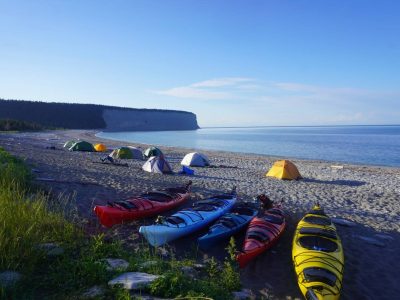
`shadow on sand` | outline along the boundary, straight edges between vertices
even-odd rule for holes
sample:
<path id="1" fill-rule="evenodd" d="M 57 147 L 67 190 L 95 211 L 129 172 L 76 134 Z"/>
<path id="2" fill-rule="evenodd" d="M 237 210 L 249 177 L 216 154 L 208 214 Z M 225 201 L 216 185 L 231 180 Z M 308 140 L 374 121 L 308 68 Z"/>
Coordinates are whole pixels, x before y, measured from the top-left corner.
<path id="1" fill-rule="evenodd" d="M 338 185 L 345 186 L 343 185 L 355 187 L 361 186 L 366 184 L 367 183 L 363 181 L 351 180 L 322 180 L 309 178 L 305 178 L 301 180 L 304 182 L 314 183 L 327 184 Z"/>

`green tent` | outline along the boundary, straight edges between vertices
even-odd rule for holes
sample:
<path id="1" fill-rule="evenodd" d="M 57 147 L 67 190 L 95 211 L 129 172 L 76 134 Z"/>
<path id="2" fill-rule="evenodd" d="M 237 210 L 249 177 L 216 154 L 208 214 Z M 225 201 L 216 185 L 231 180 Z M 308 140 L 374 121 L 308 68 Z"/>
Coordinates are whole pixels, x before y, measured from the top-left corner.
<path id="1" fill-rule="evenodd" d="M 92 144 L 85 141 L 77 141 L 79 142 L 75 142 L 75 144 L 68 149 L 71 151 L 80 151 L 95 152 L 94 146 Z"/>
<path id="2" fill-rule="evenodd" d="M 113 150 L 113 152 L 109 155 L 114 158 L 125 159 L 132 159 L 133 157 L 132 151 L 127 147 L 121 147 L 121 148 Z"/>
<path id="3" fill-rule="evenodd" d="M 159 157 L 157 156 L 162 156 L 163 154 L 161 150 L 155 147 L 151 147 L 147 149 L 146 149 L 144 153 L 144 156 L 147 158 L 153 157 L 154 156 Z"/>
<path id="4" fill-rule="evenodd" d="M 64 145 L 63 147 L 67 149 L 71 148 L 77 141 L 71 140 L 69 141 L 67 141 Z"/>

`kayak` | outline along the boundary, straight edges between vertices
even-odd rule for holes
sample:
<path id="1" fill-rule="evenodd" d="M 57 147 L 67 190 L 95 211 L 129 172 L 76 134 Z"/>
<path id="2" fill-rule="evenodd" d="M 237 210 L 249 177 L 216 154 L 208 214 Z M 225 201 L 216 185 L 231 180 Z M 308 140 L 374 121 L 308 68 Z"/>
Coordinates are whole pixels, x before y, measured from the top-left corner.
<path id="1" fill-rule="evenodd" d="M 257 215 L 258 211 L 247 204 L 240 204 L 233 208 L 231 212 L 225 214 L 213 225 L 209 229 L 208 233 L 197 239 L 200 249 L 206 250 L 212 247 L 216 243 L 227 239 L 245 228 L 253 218 Z"/>
<path id="2" fill-rule="evenodd" d="M 192 208 L 184 209 L 168 217 L 159 217 L 156 224 L 148 226 L 141 226 L 139 229 L 139 233 L 143 235 L 152 246 L 160 246 L 179 238 L 185 236 L 205 227 L 220 217 L 234 207 L 237 197 L 235 190 L 230 193 L 218 195 L 196 202 Z"/>
<path id="3" fill-rule="evenodd" d="M 286 228 L 286 222 L 283 210 L 277 207 L 275 207 L 265 211 L 264 215 L 252 219 L 247 230 L 242 251 L 236 257 L 240 267 L 243 268 L 253 259 L 274 245 L 278 240 Z"/>
<path id="4" fill-rule="evenodd" d="M 306 299 L 315 300 L 335 300 L 339 299 L 342 286 L 343 273 L 344 269 L 344 255 L 341 241 L 331 220 L 317 204 L 312 210 L 301 219 L 296 229 L 293 241 L 292 256 L 294 267 L 297 276 L 299 288 Z"/>
<path id="5" fill-rule="evenodd" d="M 109 202 L 104 206 L 94 206 L 94 212 L 98 217 L 101 224 L 107 227 L 141 218 L 149 217 L 174 208 L 186 201 L 190 196 L 190 187 L 192 183 L 191 180 L 185 187 L 176 187 L 168 188 L 156 191 L 152 191 L 124 200 Z"/>

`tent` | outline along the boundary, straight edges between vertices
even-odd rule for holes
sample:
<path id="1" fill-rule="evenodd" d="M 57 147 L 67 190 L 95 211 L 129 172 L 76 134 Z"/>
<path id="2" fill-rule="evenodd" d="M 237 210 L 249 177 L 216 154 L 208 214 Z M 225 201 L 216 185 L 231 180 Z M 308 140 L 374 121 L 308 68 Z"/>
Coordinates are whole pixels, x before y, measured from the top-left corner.
<path id="1" fill-rule="evenodd" d="M 131 150 L 134 160 L 135 159 L 143 159 L 143 155 L 142 150 L 136 147 L 130 146 L 127 147 Z"/>
<path id="2" fill-rule="evenodd" d="M 101 144 L 96 144 L 94 147 L 97 153 L 98 152 L 105 152 L 107 149 L 105 145 L 100 143 Z"/>
<path id="3" fill-rule="evenodd" d="M 208 166 L 211 164 L 210 163 L 207 157 L 203 154 L 197 152 L 193 152 L 186 155 L 185 156 L 182 160 L 181 163 L 181 165 L 186 166 L 192 166 L 201 167 Z"/>
<path id="4" fill-rule="evenodd" d="M 281 161 L 276 161 L 266 175 L 267 176 L 271 177 L 275 177 L 279 179 L 288 179 L 290 180 L 302 178 L 297 168 L 291 161 L 287 160 L 279 160 Z"/>
<path id="5" fill-rule="evenodd" d="M 111 151 L 113 152 L 109 155 L 113 158 L 124 159 L 142 159 L 143 157 L 141 150 L 137 148 L 133 147 L 122 147 Z"/>
<path id="6" fill-rule="evenodd" d="M 161 150 L 156 147 L 151 147 L 147 149 L 144 151 L 144 155 L 147 159 L 148 158 L 155 156 L 162 156 L 163 154 Z"/>
<path id="7" fill-rule="evenodd" d="M 148 159 L 142 167 L 143 170 L 149 172 L 166 174 L 164 173 L 172 173 L 172 169 L 168 163 L 163 156 L 153 156 Z"/>
<path id="8" fill-rule="evenodd" d="M 69 141 L 67 141 L 64 145 L 63 147 L 67 149 L 71 148 L 77 141 L 71 140 Z"/>
<path id="9" fill-rule="evenodd" d="M 94 152 L 95 150 L 92 144 L 88 142 L 84 141 L 77 141 L 79 142 L 75 142 L 69 149 L 71 151 L 81 151 Z"/>

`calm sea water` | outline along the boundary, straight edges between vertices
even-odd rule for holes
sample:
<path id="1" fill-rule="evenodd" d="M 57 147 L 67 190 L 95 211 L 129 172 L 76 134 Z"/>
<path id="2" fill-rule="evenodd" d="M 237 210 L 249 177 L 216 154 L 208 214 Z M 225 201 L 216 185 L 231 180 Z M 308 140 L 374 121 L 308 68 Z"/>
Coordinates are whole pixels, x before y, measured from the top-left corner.
<path id="1" fill-rule="evenodd" d="M 101 132 L 97 136 L 116 140 L 143 143 L 147 144 L 173 146 L 211 150 L 219 150 L 235 152 L 282 156 L 290 158 L 296 158 L 379 165 L 400 166 L 400 126 L 336 126 L 334 127 L 266 127 L 244 128 L 207 128 L 191 131 L 129 132 Z"/>

